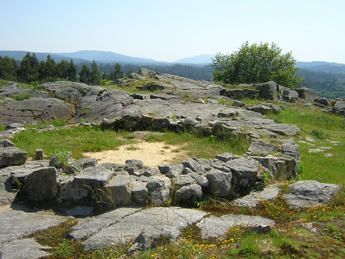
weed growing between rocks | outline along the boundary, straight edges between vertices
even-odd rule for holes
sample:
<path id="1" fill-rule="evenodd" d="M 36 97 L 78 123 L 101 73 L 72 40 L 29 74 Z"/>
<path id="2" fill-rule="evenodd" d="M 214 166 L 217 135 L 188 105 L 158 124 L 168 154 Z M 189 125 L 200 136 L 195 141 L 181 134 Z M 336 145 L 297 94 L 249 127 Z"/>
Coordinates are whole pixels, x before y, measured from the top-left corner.
<path id="1" fill-rule="evenodd" d="M 78 221 L 74 219 L 71 219 L 58 226 L 49 228 L 46 230 L 40 231 L 30 236 L 34 238 L 38 243 L 42 245 L 52 247 L 48 251 L 52 254 L 46 258 L 48 259 L 67 258 L 82 258 L 86 259 L 101 258 L 118 258 L 122 256 L 126 255 L 129 248 L 129 244 L 121 245 L 105 249 L 101 249 L 93 251 L 85 251 L 83 245 L 78 241 L 69 238 L 69 234 L 72 228 Z"/>

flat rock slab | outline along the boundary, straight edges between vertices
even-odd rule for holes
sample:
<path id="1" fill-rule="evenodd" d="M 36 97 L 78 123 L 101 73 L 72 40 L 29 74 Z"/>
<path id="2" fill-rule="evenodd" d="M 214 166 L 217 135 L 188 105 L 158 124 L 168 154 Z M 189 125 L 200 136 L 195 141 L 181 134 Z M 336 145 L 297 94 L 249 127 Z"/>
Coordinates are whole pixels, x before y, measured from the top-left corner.
<path id="1" fill-rule="evenodd" d="M 103 185 L 110 180 L 114 173 L 112 171 L 105 168 L 101 166 L 96 166 L 94 167 L 89 167 L 81 171 L 74 179 L 74 180 L 83 184 L 89 185 L 92 186 L 101 186 Z"/>
<path id="2" fill-rule="evenodd" d="M 265 227 L 269 226 L 272 227 L 276 224 L 273 220 L 265 218 L 259 216 L 237 215 L 230 214 L 219 217 L 213 216 L 207 217 L 201 220 L 196 226 L 201 229 L 201 234 L 202 238 L 216 238 L 224 236 L 229 229 L 229 228 L 237 226 L 256 227 Z"/>
<path id="3" fill-rule="evenodd" d="M 16 240 L 20 239 L 41 230 L 47 229 L 47 228 L 59 225 L 67 219 L 66 217 L 51 215 L 46 212 L 35 212 L 31 213 L 15 210 L 10 209 L 0 212 L 0 251 L 3 244 Z"/>
<path id="4" fill-rule="evenodd" d="M 79 222 L 77 225 L 72 228 L 71 237 L 75 239 L 84 239 L 89 237 L 95 234 L 103 229 L 108 227 L 119 222 L 124 218 L 141 210 L 141 208 L 121 208 L 99 215 L 100 216 L 91 217 Z"/>
<path id="5" fill-rule="evenodd" d="M 3 206 L 12 203 L 14 201 L 16 194 L 15 192 L 10 192 L 6 191 L 5 186 L 5 185 L 0 183 L 0 206 Z"/>
<path id="6" fill-rule="evenodd" d="M 71 237 L 75 239 L 84 240 L 83 244 L 86 250 L 98 249 L 112 246 L 118 244 L 122 244 L 132 242 L 139 247 L 143 247 L 148 248 L 147 244 L 151 244 L 153 240 L 163 237 L 170 239 L 172 241 L 177 240 L 183 229 L 193 224 L 200 228 L 203 238 L 222 237 L 230 227 L 242 225 L 252 227 L 272 227 L 275 223 L 274 221 L 266 218 L 254 216 L 240 215 L 227 215 L 220 217 L 213 216 L 205 212 L 195 209 L 187 209 L 176 207 L 157 207 L 148 209 L 134 208 L 120 208 L 104 214 L 79 221 L 77 225 L 72 228 Z"/>
<path id="7" fill-rule="evenodd" d="M 27 158 L 27 153 L 24 151 L 18 148 L 14 147 L 2 147 L 4 148 L 0 148 L 0 168 L 1 168 L 9 166 L 13 166 L 20 165 L 24 164 Z"/>
<path id="8" fill-rule="evenodd" d="M 299 181 L 295 183 L 290 185 L 290 190 L 288 194 L 284 195 L 284 198 L 288 204 L 292 208 L 305 208 L 322 205 L 329 203 L 332 198 L 340 189 L 340 185 L 332 184 L 321 183 L 317 181 L 311 180 L 306 181 Z"/>
<path id="9" fill-rule="evenodd" d="M 63 119 L 69 119 L 73 117 L 74 111 L 74 106 L 59 99 L 51 98 L 47 98 L 33 97 L 28 99 L 20 101 L 13 101 L 0 105 L 0 123 L 6 124 L 12 122 L 27 123 L 31 123 L 37 120 Z"/>
<path id="10" fill-rule="evenodd" d="M 30 238 L 25 238 L 27 239 L 14 240 L 7 243 L 1 244 L 0 245 L 0 258 L 7 259 L 15 259 L 30 258 L 32 259 L 45 257 L 51 255 L 45 251 L 43 250 L 48 249 L 50 249 L 50 247 L 39 245 L 34 239 Z"/>
<path id="11" fill-rule="evenodd" d="M 263 191 L 257 192 L 251 192 L 251 193 L 247 195 L 237 199 L 232 202 L 233 206 L 252 208 L 256 207 L 260 202 L 264 201 L 273 200 L 277 198 L 279 194 L 279 190 L 280 190 L 278 185 L 272 185 L 265 187 Z"/>
<path id="12" fill-rule="evenodd" d="M 138 210 L 125 208 L 121 208 L 105 214 L 93 218 L 74 227 L 71 236 L 74 238 L 83 238 L 89 236 L 83 243 L 86 250 L 108 247 L 117 244 L 121 244 L 136 240 L 145 231 L 145 235 L 150 237 L 162 235 L 172 240 L 174 240 L 178 238 L 182 229 L 201 220 L 208 213 L 193 209 L 184 209 L 176 207 L 157 207 L 148 209 Z"/>

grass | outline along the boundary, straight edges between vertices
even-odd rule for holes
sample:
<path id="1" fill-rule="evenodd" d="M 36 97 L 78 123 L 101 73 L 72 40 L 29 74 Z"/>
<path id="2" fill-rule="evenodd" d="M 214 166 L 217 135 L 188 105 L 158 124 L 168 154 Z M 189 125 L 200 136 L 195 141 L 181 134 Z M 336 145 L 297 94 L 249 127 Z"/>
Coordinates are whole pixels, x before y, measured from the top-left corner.
<path id="1" fill-rule="evenodd" d="M 106 150 L 113 150 L 122 145 L 136 143 L 133 134 L 128 132 L 118 132 L 110 130 L 103 130 L 96 128 L 85 127 L 81 126 L 69 128 L 62 128 L 51 131 L 39 131 L 36 129 L 41 129 L 51 124 L 55 126 L 64 126 L 63 121 L 57 120 L 49 122 L 34 125 L 30 125 L 29 130 L 21 132 L 15 135 L 13 141 L 18 147 L 27 151 L 29 155 L 33 157 L 37 148 L 43 149 L 46 155 L 51 156 L 59 153 L 70 152 L 74 158 L 81 158 L 84 152 L 96 152 Z M 165 142 L 166 144 L 179 146 L 182 149 L 177 151 L 185 151 L 190 157 L 213 158 L 217 154 L 225 152 L 231 152 L 235 154 L 242 154 L 247 151 L 249 144 L 248 140 L 241 138 L 233 138 L 219 139 L 213 136 L 205 137 L 198 137 L 192 134 L 186 133 L 179 134 L 171 132 L 167 132 L 161 135 L 151 134 L 145 137 L 145 140 L 151 142 Z M 133 150 L 133 147 L 129 147 L 128 150 Z"/>
<path id="2" fill-rule="evenodd" d="M 307 108 L 297 105 L 288 105 L 286 109 L 277 114 L 270 114 L 269 116 L 279 122 L 297 125 L 301 130 L 301 134 L 294 139 L 299 145 L 301 153 L 301 159 L 303 167 L 303 172 L 300 176 L 300 179 L 309 180 L 311 179 L 330 183 L 345 184 L 345 158 L 343 154 L 345 154 L 345 118 L 343 117 L 321 111 L 316 108 Z M 331 147 L 331 149 L 320 153 L 309 153 L 309 149 L 319 147 Z M 304 139 L 309 136 L 313 138 L 314 142 L 309 143 Z M 333 157 L 326 157 L 324 153 L 331 153 Z M 339 145 L 334 145 L 331 141 L 338 141 Z"/>
<path id="3" fill-rule="evenodd" d="M 201 239 L 199 229 L 193 225 L 184 230 L 181 237 L 177 243 L 172 243 L 160 246 L 154 249 L 143 251 L 136 255 L 135 258 L 299 258 L 344 258 L 345 254 L 344 244 L 345 240 L 345 194 L 342 190 L 330 205 L 311 208 L 303 210 L 291 210 L 281 198 L 274 201 L 262 203 L 259 207 L 252 209 L 246 209 L 236 208 L 226 203 L 220 204 L 218 200 L 213 204 L 210 203 L 208 209 L 221 209 L 223 214 L 233 213 L 240 214 L 258 215 L 271 218 L 275 220 L 277 224 L 272 230 L 262 233 L 242 227 L 231 227 L 223 238 L 207 240 Z M 303 227 L 305 222 L 314 222 L 314 226 L 317 230 L 317 234 Z"/>
<path id="4" fill-rule="evenodd" d="M 46 155 L 50 156 L 57 153 L 64 152 L 71 152 L 73 157 L 77 159 L 82 157 L 82 153 L 87 152 L 95 152 L 105 150 L 112 150 L 117 148 L 121 145 L 134 143 L 132 139 L 131 134 L 126 132 L 117 132 L 109 130 L 101 130 L 97 128 L 84 127 L 80 126 L 78 127 L 59 129 L 52 131 L 47 131 L 39 132 L 34 129 L 26 130 L 15 135 L 13 141 L 18 147 L 27 151 L 29 155 L 33 157 L 36 149 L 39 148 L 43 149 Z"/>
<path id="5" fill-rule="evenodd" d="M 67 123 L 64 119 L 52 119 L 54 120 L 42 121 L 38 122 L 34 124 L 32 124 L 26 125 L 26 128 L 31 129 L 44 129 L 51 125 L 53 125 L 55 127 L 62 127 L 68 124 Z"/>
<path id="6" fill-rule="evenodd" d="M 8 84 L 9 82 L 5 80 L 0 79 L 0 87 L 2 87 Z"/>
<path id="7" fill-rule="evenodd" d="M 18 101 L 20 101 L 28 99 L 32 97 L 33 96 L 29 93 L 20 93 L 15 95 L 12 97 L 12 98 Z"/>
<path id="8" fill-rule="evenodd" d="M 216 136 L 200 137 L 190 133 L 182 133 L 180 134 L 171 132 L 167 132 L 160 135 L 155 134 L 151 134 L 146 136 L 145 140 L 151 142 L 164 142 L 170 145 L 180 145 L 182 150 L 186 151 L 188 156 L 195 157 L 211 159 L 217 154 L 221 153 L 228 152 L 236 154 L 243 154 L 248 150 L 249 144 L 248 140 L 243 138 L 231 137 L 224 139 L 218 139 Z"/>

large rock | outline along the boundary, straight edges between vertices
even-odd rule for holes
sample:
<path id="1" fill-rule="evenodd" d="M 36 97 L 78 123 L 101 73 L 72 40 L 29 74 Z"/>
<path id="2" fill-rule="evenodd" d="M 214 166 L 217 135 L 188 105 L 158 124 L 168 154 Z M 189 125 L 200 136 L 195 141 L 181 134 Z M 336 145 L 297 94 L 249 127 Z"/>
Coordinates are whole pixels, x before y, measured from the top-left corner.
<path id="1" fill-rule="evenodd" d="M 315 99 L 314 100 L 314 105 L 324 108 L 330 106 L 330 104 L 331 104 L 329 99 L 325 97 L 320 97 Z"/>
<path id="2" fill-rule="evenodd" d="M 32 123 L 36 121 L 43 121 L 55 119 L 65 119 L 67 120 L 72 118 L 75 111 L 74 106 L 59 99 L 53 98 L 47 98 L 33 97 L 28 99 L 20 101 L 14 101 L 6 103 L 0 105 L 0 123 L 18 122 L 23 123 Z"/>
<path id="3" fill-rule="evenodd" d="M 166 204 L 166 203 L 170 198 L 171 183 L 170 179 L 164 176 L 154 176 L 149 178 L 146 186 L 148 190 L 148 193 L 149 203 L 154 206 L 161 206 Z"/>
<path id="4" fill-rule="evenodd" d="M 57 190 L 57 186 L 56 169 L 53 167 L 47 167 L 32 171 L 32 172 L 23 178 L 23 186 L 22 190 L 26 195 L 27 198 L 33 201 L 48 201 L 56 199 Z"/>
<path id="5" fill-rule="evenodd" d="M 64 176 L 59 179 L 59 185 L 60 189 L 58 197 L 59 202 L 63 204 L 69 205 L 73 205 L 81 203 L 89 203 L 93 201 L 91 196 L 93 192 L 104 192 L 99 190 L 107 184 L 114 174 L 114 172 L 102 166 L 96 166 L 94 167 L 88 167 L 84 169 L 78 174 L 75 176 Z"/>
<path id="6" fill-rule="evenodd" d="M 131 196 L 130 185 L 132 181 L 134 181 L 133 177 L 125 175 L 117 175 L 112 178 L 104 187 L 110 191 L 112 201 L 115 206 L 121 206 L 128 205 L 131 201 Z"/>
<path id="7" fill-rule="evenodd" d="M 234 215 L 230 214 L 219 217 L 213 216 L 207 217 L 203 219 L 195 225 L 201 230 L 201 234 L 202 238 L 214 238 L 223 237 L 229 229 L 229 228 L 237 226 L 254 227 L 271 227 L 275 225 L 275 222 L 272 220 L 258 216 L 238 215 Z"/>
<path id="8" fill-rule="evenodd" d="M 259 93 L 259 97 L 263 99 L 270 100 L 274 100 L 274 101 L 278 100 L 278 91 L 279 87 L 275 82 L 271 81 L 268 82 L 254 85 L 256 86 L 256 89 Z"/>
<path id="9" fill-rule="evenodd" d="M 266 128 L 267 129 L 275 133 L 282 134 L 280 135 L 292 136 L 296 135 L 299 131 L 299 129 L 297 126 L 293 125 L 283 124 L 274 123 L 267 125 Z"/>
<path id="10" fill-rule="evenodd" d="M 7 139 L 1 139 L 0 142 L 0 148 L 13 147 L 16 145 L 11 141 Z"/>
<path id="11" fill-rule="evenodd" d="M 335 184 L 329 184 L 317 182 L 318 181 L 309 180 L 307 181 L 299 181 L 295 183 L 290 185 L 290 189 L 288 193 L 284 195 L 284 198 L 291 208 L 303 208 L 328 204 L 334 195 L 340 190 L 340 186 Z"/>
<path id="12" fill-rule="evenodd" d="M 260 204 L 262 202 L 272 200 L 278 198 L 279 192 L 280 189 L 278 185 L 270 185 L 266 187 L 265 186 L 264 190 L 255 192 L 256 191 L 254 191 L 247 195 L 239 198 L 231 202 L 234 206 L 242 207 L 253 208 Z"/>
<path id="13" fill-rule="evenodd" d="M 299 160 L 300 156 L 300 153 L 296 144 L 289 142 L 282 144 L 281 148 L 281 152 L 285 155 L 290 156 L 296 159 L 297 160 Z"/>
<path id="14" fill-rule="evenodd" d="M 0 244 L 0 258 L 9 259 L 14 259 L 29 258 L 33 259 L 45 257 L 47 257 L 50 255 L 47 251 L 52 248 L 50 247 L 41 245 L 34 240 L 36 239 L 30 238 L 24 238 L 26 239 L 15 240 L 2 244 Z"/>
<path id="15" fill-rule="evenodd" d="M 84 221 L 79 221 L 77 225 L 73 226 L 70 235 L 73 239 L 85 239 L 92 236 L 104 228 L 106 229 L 113 224 L 119 223 L 123 219 L 130 215 L 142 210 L 142 208 L 119 208 L 100 215 L 88 218 Z"/>
<path id="16" fill-rule="evenodd" d="M 289 88 L 280 86 L 281 98 L 283 101 L 290 102 L 294 102 L 298 100 L 299 96 L 298 92 L 294 90 L 290 89 Z"/>
<path id="17" fill-rule="evenodd" d="M 252 156 L 250 157 L 256 160 L 272 175 L 273 179 L 279 180 L 294 179 L 298 174 L 297 162 L 295 158 L 286 156 L 282 156 L 278 157 L 276 156 L 269 155 L 265 156 Z"/>
<path id="18" fill-rule="evenodd" d="M 26 152 L 15 147 L 3 147 L 5 148 L 0 148 L 0 168 L 6 167 L 9 166 L 21 165 L 25 163 L 27 158 L 27 154 Z"/>
<path id="19" fill-rule="evenodd" d="M 90 167 L 95 167 L 97 163 L 97 160 L 94 158 L 83 158 L 79 159 L 75 161 L 74 160 L 73 166 L 79 170 L 80 170 Z"/>
<path id="20" fill-rule="evenodd" d="M 249 158 L 242 157 L 230 161 L 225 164 L 231 169 L 233 180 L 232 179 L 234 192 L 243 195 L 248 194 L 255 185 L 256 183 L 257 175 L 259 168 L 259 163 L 253 159 Z"/>
<path id="21" fill-rule="evenodd" d="M 100 87 L 94 86 L 90 86 L 82 83 L 65 81 L 57 81 L 55 82 L 43 83 L 42 87 L 49 91 L 54 97 L 64 100 L 69 100 L 67 101 L 75 102 L 79 100 L 81 98 L 87 96 L 97 95 L 101 92 L 105 90 Z"/>
<path id="22" fill-rule="evenodd" d="M 277 113 L 278 113 L 282 110 L 277 106 L 272 104 L 266 103 L 262 104 L 260 104 L 248 106 L 245 108 L 248 110 L 254 111 L 262 114 Z"/>
<path id="23" fill-rule="evenodd" d="M 194 159 L 188 159 L 190 160 L 183 161 L 182 164 L 185 168 L 188 168 L 194 172 L 201 173 L 205 172 L 204 171 L 204 170 L 201 164 L 199 163 Z"/>
<path id="24" fill-rule="evenodd" d="M 174 187 L 174 188 L 178 189 L 184 186 L 189 185 L 196 183 L 196 180 L 190 175 L 180 175 L 172 179 L 172 180 Z"/>
<path id="25" fill-rule="evenodd" d="M 277 146 L 273 144 L 268 143 L 261 140 L 253 140 L 251 143 L 249 148 L 248 151 L 250 155 L 266 155 L 274 153 L 277 151 Z"/>
<path id="26" fill-rule="evenodd" d="M 337 114 L 345 116 L 345 102 L 344 100 L 342 101 L 336 101 L 333 107 L 333 112 Z"/>
<path id="27" fill-rule="evenodd" d="M 232 185 L 231 186 L 232 176 L 231 172 L 225 172 L 215 169 L 214 169 L 210 171 L 205 175 L 208 180 L 209 184 L 208 191 L 212 196 L 221 198 L 225 198 L 229 197 Z"/>
<path id="28" fill-rule="evenodd" d="M 94 95 L 88 94 L 79 99 L 76 117 L 80 119 L 86 119 L 90 121 L 99 123 L 105 119 L 112 120 L 117 117 L 121 113 L 130 105 L 133 104 L 133 98 L 127 93 L 123 91 L 113 90 L 106 90 L 102 89 L 99 93 Z"/>
<path id="29" fill-rule="evenodd" d="M 196 184 L 190 184 L 192 185 L 187 185 L 180 188 L 175 192 L 174 202 L 179 205 L 188 207 L 189 206 L 194 206 L 196 202 L 202 198 L 202 189 L 200 185 Z"/>
<path id="30" fill-rule="evenodd" d="M 148 190 L 146 186 L 147 184 L 146 182 L 138 181 L 134 181 L 136 182 L 132 182 L 130 187 L 131 191 L 131 195 L 133 203 L 139 205 L 146 205 L 148 202 Z"/>
<path id="31" fill-rule="evenodd" d="M 234 99 L 240 99 L 247 98 L 254 99 L 258 97 L 258 93 L 257 90 L 253 89 L 250 89 L 240 88 L 238 89 L 222 89 L 220 93 L 221 95 Z"/>
<path id="32" fill-rule="evenodd" d="M 74 181 L 81 184 L 87 185 L 91 187 L 99 187 L 103 186 L 110 180 L 114 173 L 112 171 L 105 168 L 101 166 L 97 166 L 93 167 L 88 167 L 80 172 L 79 174 L 75 176 Z"/>
<path id="33" fill-rule="evenodd" d="M 69 218 L 59 216 L 51 215 L 47 212 L 32 212 L 30 213 L 22 211 L 9 209 L 9 210 L 0 212 L 0 222 L 1 226 L 0 231 L 0 247 L 4 244 L 8 242 L 21 239 L 41 230 L 56 226 L 62 223 Z"/>
<path id="34" fill-rule="evenodd" d="M 313 90 L 309 88 L 305 87 L 300 87 L 302 88 L 297 88 L 296 91 L 298 92 L 299 98 L 305 100 L 307 102 L 313 102 L 318 96 L 318 94 Z"/>
<path id="35" fill-rule="evenodd" d="M 143 233 L 148 237 L 160 237 L 175 241 L 181 235 L 181 230 L 188 226 L 201 220 L 207 213 L 197 210 L 187 209 L 183 209 L 176 207 L 158 207 L 156 208 L 150 208 L 137 211 L 133 211 L 129 214 L 127 208 L 121 208 L 100 216 L 95 217 L 85 223 L 81 222 L 73 228 L 71 235 L 73 238 L 86 239 L 83 243 L 86 250 L 108 247 L 118 244 L 124 244 L 134 240 L 139 241 L 138 237 Z M 122 213 L 121 217 L 116 215 L 122 210 L 126 210 L 126 214 Z M 144 244 L 137 244 L 140 246 Z"/>

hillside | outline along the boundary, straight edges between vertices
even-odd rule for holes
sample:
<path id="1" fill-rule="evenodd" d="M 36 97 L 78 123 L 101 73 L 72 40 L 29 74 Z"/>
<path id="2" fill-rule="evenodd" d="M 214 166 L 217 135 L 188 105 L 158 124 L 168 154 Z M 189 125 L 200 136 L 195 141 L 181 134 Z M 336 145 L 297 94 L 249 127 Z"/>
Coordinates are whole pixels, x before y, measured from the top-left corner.
<path id="1" fill-rule="evenodd" d="M 89 50 L 66 53 L 35 53 L 40 61 L 45 60 L 48 54 L 57 61 L 73 59 L 80 69 L 82 63 L 89 63 L 94 60 L 100 64 L 102 72 L 113 73 L 114 63 L 118 63 L 123 64 L 124 72 L 128 72 L 138 70 L 143 66 L 162 73 L 169 73 L 197 80 L 212 80 L 212 65 L 207 65 L 211 60 L 212 55 L 201 55 L 193 57 L 181 59 L 175 63 L 161 62 L 151 59 L 128 56 L 112 52 L 102 51 L 87 51 Z M 335 63 L 314 61 L 316 62 L 296 62 L 298 74 L 303 78 L 303 85 L 313 89 L 323 96 L 333 98 L 341 98 L 345 97 L 345 64 L 341 64 Z M 0 51 L 0 56 L 7 56 L 15 58 L 17 60 L 21 60 L 26 53 L 25 51 Z"/>
<path id="2" fill-rule="evenodd" d="M 290 90 L 273 82 L 244 86 L 234 85 L 221 86 L 207 81 L 199 81 L 168 74 L 161 74 L 142 68 L 139 73 L 132 73 L 130 78 L 121 78 L 117 84 L 111 83 L 101 86 L 65 81 L 30 84 L 0 81 L 0 158 L 0 249 L 5 259 L 13 254 L 21 254 L 31 258 L 49 257 L 54 258 L 166 258 L 207 256 L 211 258 L 246 257 L 256 258 L 269 257 L 344 257 L 344 222 L 345 202 L 343 169 L 345 146 L 344 124 L 345 102 L 327 103 L 307 89 Z"/>

